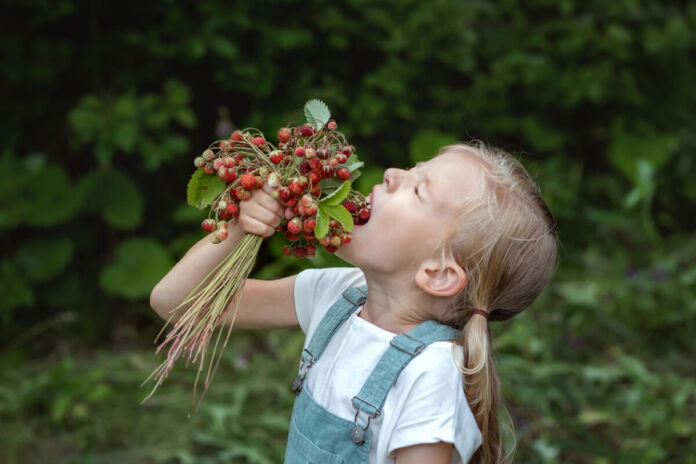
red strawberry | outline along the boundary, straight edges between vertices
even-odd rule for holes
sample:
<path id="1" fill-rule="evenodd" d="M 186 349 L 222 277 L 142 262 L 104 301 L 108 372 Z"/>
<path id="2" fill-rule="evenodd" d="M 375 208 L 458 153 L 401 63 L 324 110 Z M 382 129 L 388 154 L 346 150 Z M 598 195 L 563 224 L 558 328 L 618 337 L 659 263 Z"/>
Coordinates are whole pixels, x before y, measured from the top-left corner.
<path id="1" fill-rule="evenodd" d="M 299 146 L 295 148 L 294 154 L 299 157 L 304 157 L 305 155 L 305 149 L 303 146 Z"/>
<path id="2" fill-rule="evenodd" d="M 356 205 L 352 202 L 347 200 L 343 202 L 343 206 L 351 213 L 354 213 L 356 210 Z"/>
<path id="3" fill-rule="evenodd" d="M 298 201 L 297 197 L 292 196 L 287 200 L 281 202 L 282 205 L 286 207 L 294 208 Z"/>
<path id="4" fill-rule="evenodd" d="M 366 207 L 359 212 L 359 218 L 364 221 L 365 221 L 369 220 L 370 216 L 370 209 L 369 211 Z"/>
<path id="5" fill-rule="evenodd" d="M 327 123 L 327 128 L 332 131 L 337 129 L 337 123 L 334 121 L 332 120 Z"/>
<path id="6" fill-rule="evenodd" d="M 230 216 L 231 217 L 237 217 L 239 214 L 239 208 L 237 204 L 232 202 L 233 203 L 228 203 L 226 207 L 226 211 Z"/>
<path id="7" fill-rule="evenodd" d="M 313 217 L 309 217 L 302 222 L 302 227 L 304 231 L 304 232 L 309 233 L 313 232 L 316 226 L 316 221 Z"/>
<path id="8" fill-rule="evenodd" d="M 301 258 L 305 257 L 306 253 L 306 248 L 301 246 L 299 247 L 297 247 L 292 250 L 293 255 L 297 258 Z"/>
<path id="9" fill-rule="evenodd" d="M 278 138 L 281 143 L 284 143 L 288 141 L 291 137 L 291 132 L 289 128 L 285 127 L 286 128 L 281 128 L 278 132 Z"/>
<path id="10" fill-rule="evenodd" d="M 244 201 L 248 200 L 251 196 L 251 191 L 247 190 L 242 187 L 238 187 L 238 188 L 234 190 L 235 195 L 239 200 Z"/>
<path id="11" fill-rule="evenodd" d="M 230 136 L 230 139 L 236 141 L 241 141 L 242 139 L 242 135 L 240 131 L 238 130 L 236 130 L 232 132 Z"/>
<path id="12" fill-rule="evenodd" d="M 203 229 L 207 232 L 211 232 L 216 229 L 217 225 L 216 221 L 213 219 L 210 218 L 203 220 L 201 225 Z"/>
<path id="13" fill-rule="evenodd" d="M 321 174 L 323 178 L 332 178 L 335 172 L 335 169 L 328 164 L 324 164 L 321 168 Z"/>
<path id="14" fill-rule="evenodd" d="M 314 185 L 316 185 L 320 182 L 321 178 L 321 175 L 319 171 L 314 170 L 307 173 L 307 177 L 310 182 Z"/>
<path id="15" fill-rule="evenodd" d="M 252 190 L 256 188 L 256 181 L 253 175 L 249 174 L 243 174 L 240 180 L 240 184 L 244 189 L 248 190 Z"/>
<path id="16" fill-rule="evenodd" d="M 263 187 L 263 179 L 262 177 L 257 175 L 258 176 L 254 176 L 255 182 L 255 188 L 259 189 Z"/>
<path id="17" fill-rule="evenodd" d="M 292 195 L 292 193 L 288 187 L 283 187 L 278 190 L 281 199 L 284 200 L 288 200 Z"/>
<path id="18" fill-rule="evenodd" d="M 337 176 L 342 180 L 347 180 L 349 179 L 351 174 L 349 170 L 346 168 L 339 168 L 336 172 Z"/>
<path id="19" fill-rule="evenodd" d="M 264 146 L 266 143 L 265 139 L 263 137 L 257 136 L 252 139 L 252 143 L 257 146 L 260 147 Z"/>
<path id="20" fill-rule="evenodd" d="M 310 123 L 306 123 L 300 128 L 301 132 L 304 137 L 309 137 L 314 134 L 314 129 L 312 125 Z"/>
<path id="21" fill-rule="evenodd" d="M 287 223 L 287 228 L 290 233 L 295 234 L 300 234 L 302 226 L 302 221 L 297 217 L 296 217 L 292 219 Z"/>
<path id="22" fill-rule="evenodd" d="M 285 245 L 282 249 L 282 254 L 286 256 L 290 256 L 291 254 L 291 250 L 289 246 L 287 245 Z"/>

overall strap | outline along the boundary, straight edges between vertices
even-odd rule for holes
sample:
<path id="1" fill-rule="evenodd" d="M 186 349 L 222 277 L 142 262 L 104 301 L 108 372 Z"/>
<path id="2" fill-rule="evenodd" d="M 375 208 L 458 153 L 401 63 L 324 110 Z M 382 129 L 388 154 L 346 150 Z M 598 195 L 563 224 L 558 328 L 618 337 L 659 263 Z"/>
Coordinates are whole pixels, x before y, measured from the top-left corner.
<path id="1" fill-rule="evenodd" d="M 391 341 L 389 347 L 367 379 L 358 395 L 352 398 L 351 402 L 356 409 L 356 426 L 358 410 L 362 410 L 370 416 L 375 417 L 379 416 L 389 391 L 401 372 L 412 359 L 423 351 L 426 346 L 437 341 L 455 339 L 462 335 L 460 331 L 432 320 L 427 320 L 408 332 L 396 335 Z"/>
<path id="2" fill-rule="evenodd" d="M 367 285 L 349 288 L 344 291 L 341 296 L 329 309 L 325 314 L 320 322 L 307 347 L 302 353 L 302 361 L 310 366 L 319 359 L 336 330 L 342 325 L 355 310 L 358 307 L 362 305 L 367 297 Z"/>

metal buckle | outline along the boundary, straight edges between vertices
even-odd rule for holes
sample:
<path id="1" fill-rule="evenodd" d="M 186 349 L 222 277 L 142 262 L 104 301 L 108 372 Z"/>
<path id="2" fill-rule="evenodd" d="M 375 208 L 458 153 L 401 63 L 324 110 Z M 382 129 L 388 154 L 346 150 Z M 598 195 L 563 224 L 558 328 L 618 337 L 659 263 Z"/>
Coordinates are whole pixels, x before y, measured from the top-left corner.
<path id="1" fill-rule="evenodd" d="M 363 402 L 373 407 L 376 411 L 374 415 L 370 415 L 369 417 L 373 417 L 375 418 L 379 416 L 380 416 L 381 412 L 378 406 L 374 404 L 355 395 L 355 396 L 351 398 L 351 404 L 353 404 L 352 400 L 357 398 L 358 399 Z M 354 405 L 353 405 L 356 410 L 359 411 L 361 410 Z M 357 417 L 357 412 L 356 414 L 356 419 Z"/>
<path id="2" fill-rule="evenodd" d="M 395 344 L 393 339 L 397 337 L 395 335 L 390 342 L 390 345 L 403 352 L 412 356 L 416 356 L 424 350 L 427 345 L 421 341 L 414 338 L 405 333 L 401 334 L 406 337 L 415 342 L 420 344 L 414 352 L 410 352 Z"/>
<path id="3" fill-rule="evenodd" d="M 311 358 L 309 361 L 306 361 L 304 357 L 301 357 L 299 371 L 298 375 L 294 381 L 292 385 L 292 390 L 296 395 L 299 394 L 302 388 L 302 383 L 306 376 L 308 369 L 315 363 L 315 359 L 312 353 L 308 349 L 303 349 L 303 352 L 307 352 Z"/>
<path id="4" fill-rule="evenodd" d="M 370 425 L 370 421 L 372 417 L 377 418 L 381 413 L 377 406 L 361 398 L 356 395 L 351 400 L 351 405 L 353 399 L 357 398 L 361 401 L 374 407 L 376 411 L 374 415 L 368 414 L 367 424 L 364 428 L 359 425 L 357 420 L 359 413 L 361 409 L 354 406 L 356 410 L 356 413 L 354 419 L 354 426 L 350 433 L 351 440 L 357 445 L 360 446 L 364 443 L 365 439 L 366 432 Z"/>

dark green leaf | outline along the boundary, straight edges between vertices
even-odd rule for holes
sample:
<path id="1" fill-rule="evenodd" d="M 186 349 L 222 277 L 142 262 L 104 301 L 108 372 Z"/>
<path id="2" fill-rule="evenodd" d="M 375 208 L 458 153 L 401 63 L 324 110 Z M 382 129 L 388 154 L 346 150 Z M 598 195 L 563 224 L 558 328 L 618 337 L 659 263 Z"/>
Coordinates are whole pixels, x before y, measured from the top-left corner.
<path id="1" fill-rule="evenodd" d="M 210 175 L 205 173 L 202 168 L 198 168 L 191 177 L 187 187 L 187 200 L 188 204 L 202 210 L 211 205 L 218 195 L 224 191 L 226 187 L 226 183 L 215 174 Z"/>

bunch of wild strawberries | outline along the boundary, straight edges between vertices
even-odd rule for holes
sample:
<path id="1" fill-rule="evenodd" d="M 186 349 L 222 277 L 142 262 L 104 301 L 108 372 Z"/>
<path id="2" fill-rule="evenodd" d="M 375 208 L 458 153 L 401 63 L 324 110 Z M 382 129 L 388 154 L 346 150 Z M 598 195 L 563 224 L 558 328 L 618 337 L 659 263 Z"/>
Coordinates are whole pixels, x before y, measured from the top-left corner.
<path id="1" fill-rule="evenodd" d="M 337 129 L 337 124 L 333 119 L 319 129 L 308 123 L 298 126 L 283 127 L 278 132 L 278 143 L 275 147 L 256 129 L 234 130 L 228 139 L 215 142 L 194 160 L 194 165 L 210 175 L 216 175 L 225 182 L 226 187 L 211 204 L 211 216 L 202 222 L 202 228 L 207 232 L 215 232 L 211 239 L 216 244 L 228 237 L 227 222 L 239 216 L 239 203 L 250 198 L 253 190 L 262 188 L 265 180 L 274 190 L 271 195 L 285 207 L 285 217 L 278 228 L 291 243 L 283 247 L 283 254 L 298 257 L 314 257 L 317 242 L 330 252 L 335 252 L 342 244 L 350 242 L 350 235 L 337 220 L 330 218 L 328 232 L 319 239 L 314 235 L 317 222 L 317 212 L 322 193 L 320 185 L 321 180 L 335 178 L 340 182 L 350 180 L 351 172 L 346 164 L 354 149 Z M 370 201 L 357 191 L 352 190 L 342 203 L 351 215 L 354 224 L 361 225 L 367 222 L 370 216 Z"/>

